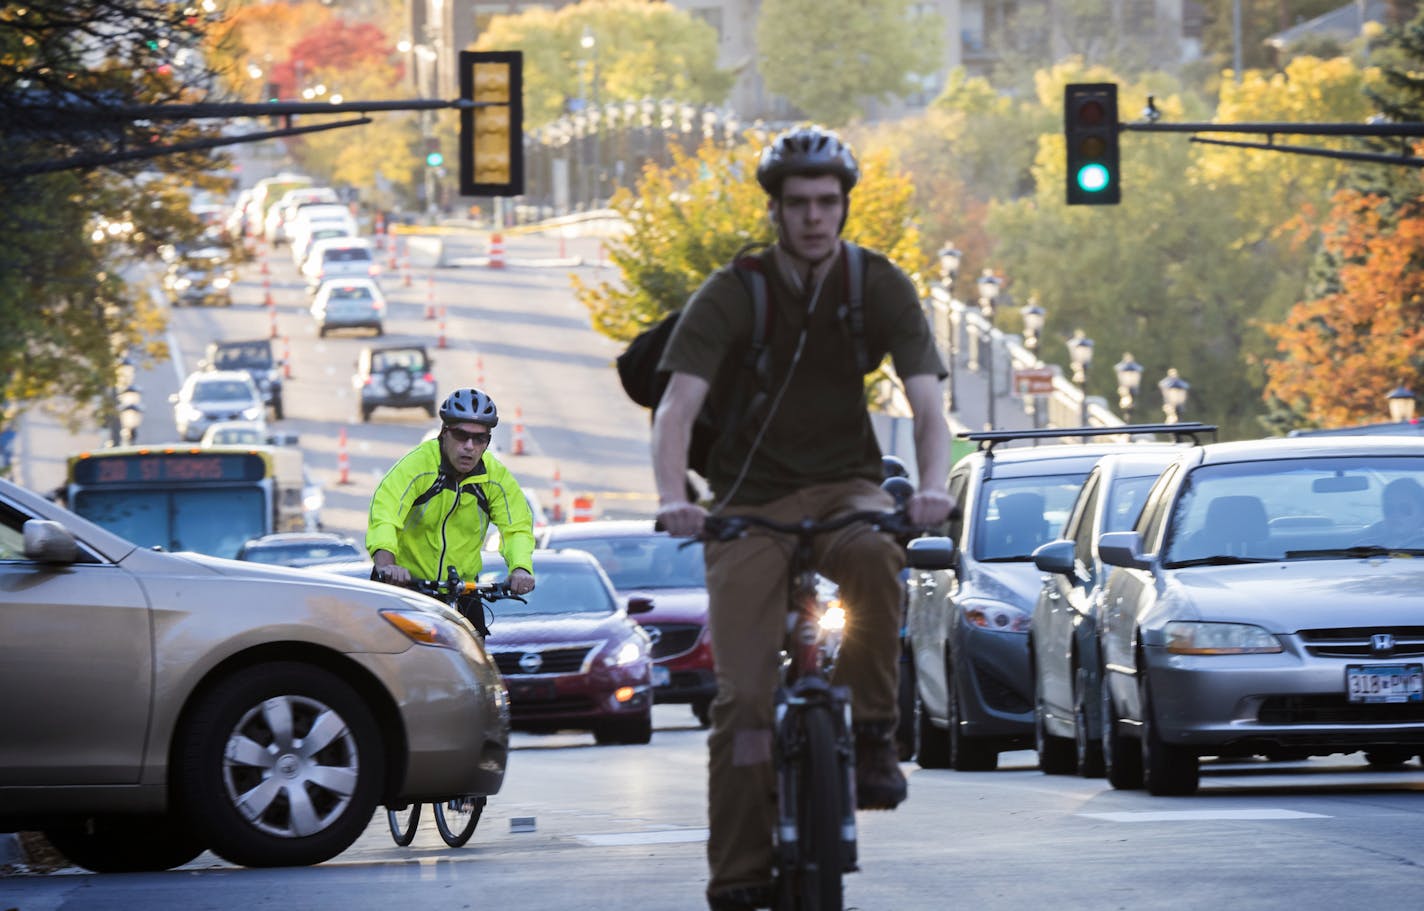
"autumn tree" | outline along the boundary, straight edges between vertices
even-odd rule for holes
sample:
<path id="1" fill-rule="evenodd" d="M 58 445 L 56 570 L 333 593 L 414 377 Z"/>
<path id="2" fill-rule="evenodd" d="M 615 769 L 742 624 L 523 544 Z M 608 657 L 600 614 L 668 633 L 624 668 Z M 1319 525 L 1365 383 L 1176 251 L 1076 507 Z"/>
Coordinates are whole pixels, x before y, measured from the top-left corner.
<path id="1" fill-rule="evenodd" d="M 783 96 L 809 118 L 832 126 L 842 126 L 864 113 L 868 102 L 907 94 L 918 87 L 914 77 L 930 74 L 941 68 L 943 22 L 937 14 L 923 11 L 909 0 L 764 0 L 756 24 L 757 66 L 769 91 Z"/>
<path id="2" fill-rule="evenodd" d="M 1317 426 L 1339 426 L 1378 421 L 1382 417 L 1384 396 L 1399 383 L 1414 389 L 1424 388 L 1424 206 L 1414 204 L 1396 217 L 1385 212 L 1380 197 L 1343 190 L 1338 196 L 1329 221 L 1326 246 L 1339 262 L 1338 291 L 1300 304 L 1291 310 L 1285 321 L 1269 330 L 1282 356 L 1269 365 L 1267 394 Z"/>
<path id="3" fill-rule="evenodd" d="M 581 103 L 609 103 L 655 98 L 702 105 L 724 103 L 735 76 L 716 67 L 717 34 L 709 24 L 668 3 L 649 3 L 644 0 L 585 0 L 553 10 L 536 7 L 514 15 L 494 16 L 475 44 L 474 50 L 520 49 L 523 53 L 525 128 L 534 129 L 555 120 Z"/>

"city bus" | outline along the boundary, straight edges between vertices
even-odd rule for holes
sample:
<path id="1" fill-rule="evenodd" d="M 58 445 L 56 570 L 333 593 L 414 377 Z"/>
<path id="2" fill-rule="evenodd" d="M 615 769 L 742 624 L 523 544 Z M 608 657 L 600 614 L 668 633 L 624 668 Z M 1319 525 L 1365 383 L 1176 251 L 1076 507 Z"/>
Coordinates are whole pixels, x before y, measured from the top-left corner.
<path id="1" fill-rule="evenodd" d="M 175 444 L 171 446 L 123 446 L 81 453 L 68 459 L 66 503 L 72 511 L 143 547 L 158 547 L 168 551 L 191 551 L 232 559 L 246 540 L 274 532 L 306 529 L 301 451 L 292 447 L 211 445 L 205 447 Z"/>

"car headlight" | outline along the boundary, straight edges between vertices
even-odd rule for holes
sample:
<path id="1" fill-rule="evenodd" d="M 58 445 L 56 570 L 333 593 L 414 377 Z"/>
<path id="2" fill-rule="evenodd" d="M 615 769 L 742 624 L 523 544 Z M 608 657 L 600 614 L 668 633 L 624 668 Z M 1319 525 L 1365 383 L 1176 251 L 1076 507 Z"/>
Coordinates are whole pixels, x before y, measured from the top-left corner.
<path id="1" fill-rule="evenodd" d="M 244 409 L 241 413 L 243 418 L 249 420 L 257 420 L 264 415 L 265 406 L 261 405 L 255 405 Z"/>
<path id="2" fill-rule="evenodd" d="M 231 284 L 231 279 L 224 277 L 217 277 L 212 283 L 213 287 L 218 290 L 226 290 Z"/>
<path id="3" fill-rule="evenodd" d="M 189 422 L 201 420 L 205 417 L 204 413 L 192 405 L 185 403 L 181 403 L 176 410 L 176 415 L 180 421 Z"/>
<path id="4" fill-rule="evenodd" d="M 1028 633 L 1032 614 L 1022 609 L 1005 603 L 980 600 L 972 600 L 963 604 L 961 609 L 965 619 L 969 624 L 984 629 L 999 632 Z"/>
<path id="5" fill-rule="evenodd" d="M 315 512 L 323 508 L 324 504 L 324 493 L 319 489 L 306 493 L 303 499 L 303 505 L 305 510 L 311 512 Z"/>
<path id="6" fill-rule="evenodd" d="M 1175 654 L 1224 655 L 1278 653 L 1283 650 L 1278 639 L 1261 627 L 1249 624 L 1188 621 L 1175 621 L 1167 623 L 1164 629 L 1167 640 L 1167 652 Z"/>
<path id="7" fill-rule="evenodd" d="M 631 639 L 625 641 L 604 660 L 610 666 L 625 666 L 640 660 L 645 654 L 642 642 L 636 639 Z"/>
<path id="8" fill-rule="evenodd" d="M 192 281 L 187 278 L 180 278 L 175 283 L 175 288 L 179 290 L 185 290 L 192 286 Z"/>

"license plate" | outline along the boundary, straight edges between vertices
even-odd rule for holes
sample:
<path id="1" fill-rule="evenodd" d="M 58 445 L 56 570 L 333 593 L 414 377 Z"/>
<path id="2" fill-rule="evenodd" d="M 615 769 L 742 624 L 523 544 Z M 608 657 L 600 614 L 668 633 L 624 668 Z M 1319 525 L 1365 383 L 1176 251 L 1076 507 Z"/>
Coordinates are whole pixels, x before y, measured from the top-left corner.
<path id="1" fill-rule="evenodd" d="M 1348 701 L 1358 703 L 1391 703 L 1424 702 L 1424 665 L 1418 664 L 1400 665 L 1348 665 L 1346 678 Z"/>
<path id="2" fill-rule="evenodd" d="M 652 685 L 655 687 L 665 687 L 670 685 L 671 680 L 669 668 L 659 665 L 653 665 L 652 670 Z"/>
<path id="3" fill-rule="evenodd" d="M 511 701 L 529 702 L 551 701 L 555 696 L 555 687 L 552 681 L 515 681 L 507 683 Z"/>

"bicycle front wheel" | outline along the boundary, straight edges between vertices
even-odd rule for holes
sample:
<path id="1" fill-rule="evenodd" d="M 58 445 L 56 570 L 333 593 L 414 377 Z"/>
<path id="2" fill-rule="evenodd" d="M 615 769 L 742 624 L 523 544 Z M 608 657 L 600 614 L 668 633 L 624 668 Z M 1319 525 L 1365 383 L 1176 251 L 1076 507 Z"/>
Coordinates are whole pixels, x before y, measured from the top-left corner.
<path id="1" fill-rule="evenodd" d="M 413 803 L 401 810 L 387 809 L 387 815 L 388 823 L 393 839 L 398 846 L 409 846 L 413 840 L 420 816 L 420 803 Z"/>
<path id="2" fill-rule="evenodd" d="M 793 768 L 798 780 L 795 793 L 799 838 L 797 870 L 788 871 L 794 879 L 798 911 L 842 911 L 844 858 L 842 831 L 846 813 L 846 796 L 841 759 L 837 747 L 836 729 L 830 708 L 823 706 L 808 706 L 802 712 L 803 750 L 795 759 Z"/>
<path id="3" fill-rule="evenodd" d="M 461 796 L 447 799 L 435 804 L 435 815 L 437 827 L 443 840 L 451 847 L 460 847 L 467 843 L 478 824 L 487 801 L 487 797 Z"/>

